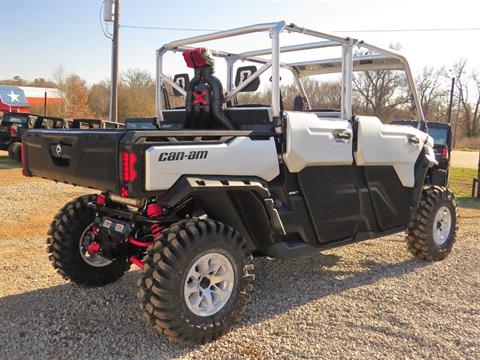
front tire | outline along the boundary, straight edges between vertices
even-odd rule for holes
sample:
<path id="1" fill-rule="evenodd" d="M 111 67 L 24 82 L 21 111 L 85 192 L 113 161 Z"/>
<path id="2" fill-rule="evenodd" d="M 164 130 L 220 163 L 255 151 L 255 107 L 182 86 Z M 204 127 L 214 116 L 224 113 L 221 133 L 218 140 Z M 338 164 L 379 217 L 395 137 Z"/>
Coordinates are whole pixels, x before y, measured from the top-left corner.
<path id="1" fill-rule="evenodd" d="M 88 203 L 96 200 L 96 195 L 87 195 L 75 199 L 65 205 L 57 214 L 51 224 L 47 241 L 47 251 L 53 266 L 64 279 L 69 280 L 79 285 L 90 287 L 101 286 L 111 283 L 119 279 L 129 268 L 129 262 L 127 257 L 123 257 L 112 260 L 107 259 L 97 255 L 90 257 L 86 252 L 82 250 L 85 246 L 84 241 L 88 241 L 90 236 L 89 232 L 95 220 L 95 214 L 93 210 L 87 207 Z"/>
<path id="2" fill-rule="evenodd" d="M 458 203 L 452 191 L 447 188 L 439 186 L 431 186 L 423 189 L 421 198 L 416 218 L 410 221 L 407 231 L 407 245 L 412 254 L 418 258 L 433 261 L 438 261 L 444 259 L 451 251 L 456 238 L 457 222 L 457 215 Z"/>
<path id="3" fill-rule="evenodd" d="M 246 242 L 234 229 L 220 222 L 209 220 L 186 220 L 172 225 L 157 238 L 144 259 L 144 269 L 139 284 L 138 296 L 147 318 L 156 329 L 174 341 L 189 344 L 197 344 L 209 342 L 223 335 L 242 317 L 252 292 L 252 283 L 254 279 L 252 257 L 248 256 Z"/>

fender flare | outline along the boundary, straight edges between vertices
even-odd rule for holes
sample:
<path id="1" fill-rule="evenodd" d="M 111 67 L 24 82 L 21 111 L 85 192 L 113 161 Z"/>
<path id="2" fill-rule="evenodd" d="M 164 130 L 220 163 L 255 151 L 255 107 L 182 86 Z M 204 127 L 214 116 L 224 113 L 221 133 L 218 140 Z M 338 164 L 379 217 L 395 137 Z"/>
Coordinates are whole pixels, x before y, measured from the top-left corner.
<path id="1" fill-rule="evenodd" d="M 264 252 L 269 245 L 273 243 L 273 238 L 278 235 L 282 236 L 286 234 L 282 221 L 274 205 L 274 201 L 266 184 L 257 178 L 224 177 L 212 176 L 203 177 L 185 175 L 180 178 L 169 190 L 158 196 L 158 202 L 166 207 L 174 207 L 188 197 L 193 197 L 200 201 L 207 212 L 214 214 L 214 218 L 232 226 L 245 237 L 250 249 Z"/>

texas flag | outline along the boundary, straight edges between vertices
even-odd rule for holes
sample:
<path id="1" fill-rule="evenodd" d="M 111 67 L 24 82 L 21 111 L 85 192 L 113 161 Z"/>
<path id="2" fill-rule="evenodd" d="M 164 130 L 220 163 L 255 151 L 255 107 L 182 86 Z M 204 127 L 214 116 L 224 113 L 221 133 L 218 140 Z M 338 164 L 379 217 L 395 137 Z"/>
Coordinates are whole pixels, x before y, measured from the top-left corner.
<path id="1" fill-rule="evenodd" d="M 33 87 L 23 86 L 0 85 L 0 111 L 28 112 L 31 105 L 44 105 L 46 100 L 47 105 L 63 103 L 64 95 L 61 90 L 54 88 Z"/>
<path id="2" fill-rule="evenodd" d="M 16 86 L 4 85 L 0 85 L 0 107 L 29 107 L 29 102 L 28 102 L 24 92 L 22 89 Z"/>

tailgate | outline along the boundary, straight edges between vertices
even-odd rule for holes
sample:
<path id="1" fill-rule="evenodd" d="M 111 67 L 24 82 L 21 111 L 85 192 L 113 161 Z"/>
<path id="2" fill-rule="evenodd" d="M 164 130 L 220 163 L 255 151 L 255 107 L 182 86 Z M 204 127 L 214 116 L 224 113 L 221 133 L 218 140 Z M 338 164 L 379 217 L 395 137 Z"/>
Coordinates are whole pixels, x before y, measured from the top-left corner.
<path id="1" fill-rule="evenodd" d="M 118 191 L 118 143 L 125 132 L 117 130 L 29 130 L 23 135 L 24 157 L 24 169 L 27 176 L 37 176 L 61 182 L 103 190 Z"/>

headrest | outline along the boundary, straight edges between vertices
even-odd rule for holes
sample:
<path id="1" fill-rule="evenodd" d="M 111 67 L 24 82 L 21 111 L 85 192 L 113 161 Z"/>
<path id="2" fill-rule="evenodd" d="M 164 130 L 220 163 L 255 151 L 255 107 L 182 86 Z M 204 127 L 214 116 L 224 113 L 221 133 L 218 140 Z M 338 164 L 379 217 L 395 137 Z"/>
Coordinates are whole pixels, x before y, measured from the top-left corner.
<path id="1" fill-rule="evenodd" d="M 184 52 L 183 55 L 188 68 L 202 68 L 206 66 L 214 66 L 214 60 L 210 51 L 206 48 L 196 48 L 194 49 L 190 49 Z"/>

